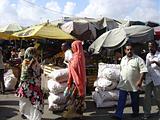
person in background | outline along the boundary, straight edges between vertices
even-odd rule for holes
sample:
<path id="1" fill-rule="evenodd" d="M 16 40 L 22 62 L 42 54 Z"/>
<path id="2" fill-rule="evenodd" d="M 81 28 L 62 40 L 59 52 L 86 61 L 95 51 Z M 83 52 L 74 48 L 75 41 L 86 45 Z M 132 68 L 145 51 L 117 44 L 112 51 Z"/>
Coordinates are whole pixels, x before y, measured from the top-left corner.
<path id="1" fill-rule="evenodd" d="M 64 62 L 68 67 L 68 64 L 71 59 L 73 55 L 72 50 L 71 51 L 69 43 L 65 42 L 66 43 L 62 43 L 61 48 L 63 52 L 64 50 Z"/>
<path id="2" fill-rule="evenodd" d="M 85 59 L 83 49 L 82 42 L 78 40 L 75 40 L 72 44 L 73 57 L 69 63 L 68 70 L 69 68 L 69 77 L 67 82 L 68 86 L 63 94 L 68 97 L 67 98 L 68 102 L 67 103 L 67 111 L 64 111 L 63 117 L 66 118 L 72 118 L 81 117 L 85 108 L 85 103 L 84 101 L 86 93 L 86 78 L 85 63 Z"/>
<path id="3" fill-rule="evenodd" d="M 20 49 L 18 54 L 18 58 L 20 58 L 23 62 L 24 57 L 25 49 Z"/>
<path id="4" fill-rule="evenodd" d="M 160 52 L 156 49 L 158 49 L 158 46 L 156 42 L 154 41 L 149 41 L 148 44 L 149 53 L 147 54 L 146 59 L 146 64 L 148 69 L 148 73 L 146 74 L 145 85 L 145 91 L 144 104 L 143 108 L 144 112 L 143 120 L 147 120 L 150 116 L 151 112 L 151 100 L 152 90 L 153 92 L 160 112 Z M 160 113 L 159 114 L 160 116 Z"/>
<path id="5" fill-rule="evenodd" d="M 134 54 L 132 45 L 131 43 L 127 43 L 125 46 L 125 51 L 126 55 L 122 58 L 120 65 L 120 79 L 119 83 L 117 87 L 119 90 L 119 96 L 118 105 L 114 117 L 113 115 L 113 119 L 118 120 L 122 120 L 123 116 L 123 111 L 126 103 L 127 95 L 130 94 L 131 98 L 132 111 L 133 111 L 132 117 L 137 117 L 139 114 L 139 94 L 138 90 L 141 88 L 142 82 L 144 78 L 146 71 L 147 73 L 147 68 L 143 59 L 138 56 Z"/>
<path id="6" fill-rule="evenodd" d="M 3 58 L 3 54 L 2 47 L 0 47 L 0 83 L 1 93 L 4 94 L 5 93 L 5 89 L 4 78 L 4 67 Z"/>
<path id="7" fill-rule="evenodd" d="M 122 54 L 120 52 L 116 51 L 115 52 L 115 64 L 120 64 L 121 58 L 122 60 Z"/>
<path id="8" fill-rule="evenodd" d="M 7 46 L 4 48 L 3 55 L 4 57 L 5 55 L 4 59 L 4 63 L 5 61 L 6 63 L 9 62 L 9 61 L 11 57 L 11 46 Z"/>
<path id="9" fill-rule="evenodd" d="M 13 59 L 18 58 L 18 54 L 15 47 L 13 47 L 11 51 L 11 59 Z"/>
<path id="10" fill-rule="evenodd" d="M 42 116 L 44 103 L 43 94 L 41 88 L 41 78 L 42 70 L 40 65 L 37 59 L 37 52 L 36 48 L 32 47 L 28 47 L 30 48 L 27 48 L 24 55 L 24 59 L 22 63 L 22 65 L 20 81 L 18 88 L 16 92 L 17 96 L 20 98 L 19 101 L 21 117 L 24 119 L 35 120 L 40 120 Z"/>

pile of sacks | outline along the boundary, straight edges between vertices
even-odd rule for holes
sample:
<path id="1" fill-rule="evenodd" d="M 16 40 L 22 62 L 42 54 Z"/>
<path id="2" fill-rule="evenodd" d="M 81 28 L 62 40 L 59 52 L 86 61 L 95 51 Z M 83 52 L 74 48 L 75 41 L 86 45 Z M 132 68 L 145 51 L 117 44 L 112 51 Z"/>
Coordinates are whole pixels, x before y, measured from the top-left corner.
<path id="1" fill-rule="evenodd" d="M 103 107 L 112 107 L 117 105 L 119 96 L 119 92 L 116 88 L 118 84 L 120 77 L 120 65 L 118 64 L 111 64 L 99 63 L 98 68 L 98 75 L 97 79 L 94 83 L 95 90 L 96 91 L 92 92 L 93 101 L 94 100 L 96 104 L 96 107 L 100 108 Z M 131 99 L 130 101 L 129 95 L 127 98 L 127 104 L 130 104 Z"/>
<path id="2" fill-rule="evenodd" d="M 48 80 L 48 88 L 50 92 L 49 93 L 48 101 L 49 103 L 49 110 L 57 112 L 58 111 L 63 111 L 66 105 L 66 98 L 63 94 L 64 91 L 67 86 L 68 73 L 68 69 L 67 68 L 65 69 L 60 69 L 52 71 L 48 76 L 50 77 L 50 80 Z"/>

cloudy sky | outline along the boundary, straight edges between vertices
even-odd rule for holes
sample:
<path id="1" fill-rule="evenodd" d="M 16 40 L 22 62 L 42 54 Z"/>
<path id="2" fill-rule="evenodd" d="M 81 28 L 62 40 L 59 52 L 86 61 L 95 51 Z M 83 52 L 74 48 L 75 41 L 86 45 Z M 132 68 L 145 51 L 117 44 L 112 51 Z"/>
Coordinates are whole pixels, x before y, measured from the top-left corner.
<path id="1" fill-rule="evenodd" d="M 0 25 L 5 25 L 11 23 L 18 23 L 21 25 L 25 26 L 44 22 L 48 20 L 52 21 L 58 19 L 62 19 L 60 18 L 68 16 L 75 17 L 95 17 L 93 18 L 106 17 L 116 19 L 134 20 L 159 22 L 160 24 L 160 0 L 0 0 Z"/>

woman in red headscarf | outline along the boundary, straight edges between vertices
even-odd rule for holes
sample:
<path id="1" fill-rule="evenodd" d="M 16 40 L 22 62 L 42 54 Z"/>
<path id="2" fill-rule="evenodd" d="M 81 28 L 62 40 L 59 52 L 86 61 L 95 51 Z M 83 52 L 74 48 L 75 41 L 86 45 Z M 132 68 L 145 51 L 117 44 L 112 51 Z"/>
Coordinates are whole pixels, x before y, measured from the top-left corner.
<path id="1" fill-rule="evenodd" d="M 72 43 L 72 45 L 73 57 L 70 62 L 69 65 L 68 70 L 69 68 L 69 74 L 68 83 L 67 81 L 68 87 L 67 86 L 66 91 L 65 95 L 67 95 L 68 99 L 67 107 L 67 111 L 64 112 L 63 117 L 68 117 L 66 118 L 74 117 L 78 117 L 82 116 L 83 112 L 85 108 L 85 104 L 84 100 L 86 93 L 86 78 L 85 63 L 85 59 L 83 49 L 82 42 L 78 40 L 77 40 Z"/>

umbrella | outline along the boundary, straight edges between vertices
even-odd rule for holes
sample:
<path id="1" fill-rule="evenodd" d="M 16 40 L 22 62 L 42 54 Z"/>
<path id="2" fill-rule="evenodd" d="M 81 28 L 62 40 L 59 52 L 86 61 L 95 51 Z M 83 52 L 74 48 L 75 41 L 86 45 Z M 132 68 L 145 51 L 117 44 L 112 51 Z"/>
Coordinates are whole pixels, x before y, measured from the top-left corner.
<path id="1" fill-rule="evenodd" d="M 100 29 L 106 28 L 107 31 L 117 28 L 119 25 L 117 21 L 116 20 L 105 17 L 101 18 L 100 18 L 90 21 L 93 25 L 94 23 L 94 27 L 95 26 L 97 30 L 102 30 Z"/>
<path id="2" fill-rule="evenodd" d="M 119 27 L 120 26 L 120 22 L 119 24 L 116 20 L 105 17 L 101 18 L 98 18 L 94 20 L 90 21 L 95 27 L 96 29 L 96 34 L 97 32 L 96 36 L 97 34 L 96 38 L 103 34 L 105 32 Z"/>
<path id="3" fill-rule="evenodd" d="M 76 18 L 74 17 L 63 17 L 63 18 L 52 21 L 50 23 L 54 25 L 59 27 L 63 25 L 63 24 L 67 22 L 72 21 Z"/>
<path id="4" fill-rule="evenodd" d="M 0 32 L 11 33 L 22 30 L 23 28 L 18 24 L 9 24 L 5 26 L 0 28 Z"/>
<path id="5" fill-rule="evenodd" d="M 96 38 L 96 30 L 94 25 L 90 23 L 88 19 L 82 18 L 77 19 L 79 18 L 76 19 L 65 23 L 61 26 L 61 29 L 70 34 L 76 37 L 81 40 L 91 40 Z"/>
<path id="6" fill-rule="evenodd" d="M 50 23 L 53 24 L 60 26 L 61 29 L 70 34 L 76 37 L 81 40 L 95 40 L 97 37 L 97 31 L 99 35 L 99 30 L 101 34 L 101 30 L 105 28 L 105 32 L 107 29 L 107 31 L 118 27 L 119 25 L 114 19 L 106 18 L 107 17 L 100 18 L 94 19 L 96 18 L 90 18 L 84 17 L 86 18 L 78 17 L 65 17 L 62 19 L 53 21 L 53 22 Z"/>
<path id="7" fill-rule="evenodd" d="M 66 33 L 57 27 L 51 24 L 47 23 L 43 24 L 32 26 L 28 28 L 27 28 L 24 30 L 14 33 L 13 35 L 17 37 L 24 38 L 30 38 L 28 39 L 37 38 L 47 38 L 52 39 L 67 40 L 71 40 L 75 39 L 75 38 L 67 33 Z"/>
<path id="8" fill-rule="evenodd" d="M 147 23 L 146 21 L 146 25 L 150 27 L 155 27 L 159 26 L 159 23 L 151 22 L 153 21 L 148 21 Z"/>
<path id="9" fill-rule="evenodd" d="M 98 54 L 100 51 L 102 47 L 104 47 L 110 49 L 117 49 L 121 47 L 128 41 L 128 42 L 137 43 L 143 43 L 150 40 L 154 39 L 154 30 L 151 28 L 147 26 L 135 25 L 133 26 L 127 27 L 123 27 L 114 29 L 107 32 L 106 32 L 96 39 L 89 47 L 89 51 L 91 51 L 95 54 Z"/>

